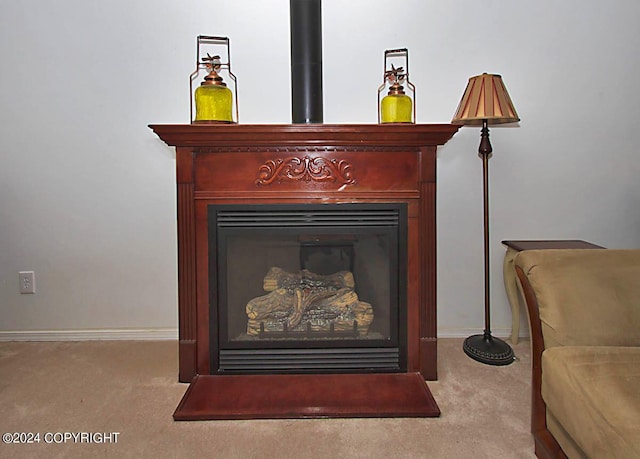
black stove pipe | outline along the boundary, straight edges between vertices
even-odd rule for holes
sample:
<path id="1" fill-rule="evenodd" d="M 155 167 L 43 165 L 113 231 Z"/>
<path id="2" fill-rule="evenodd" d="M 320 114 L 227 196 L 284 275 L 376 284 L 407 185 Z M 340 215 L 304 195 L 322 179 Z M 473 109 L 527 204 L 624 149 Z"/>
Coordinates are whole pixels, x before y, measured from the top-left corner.
<path id="1" fill-rule="evenodd" d="M 291 62 L 292 112 L 292 123 L 323 123 L 322 44 L 321 9 L 321 0 L 290 0 Z"/>

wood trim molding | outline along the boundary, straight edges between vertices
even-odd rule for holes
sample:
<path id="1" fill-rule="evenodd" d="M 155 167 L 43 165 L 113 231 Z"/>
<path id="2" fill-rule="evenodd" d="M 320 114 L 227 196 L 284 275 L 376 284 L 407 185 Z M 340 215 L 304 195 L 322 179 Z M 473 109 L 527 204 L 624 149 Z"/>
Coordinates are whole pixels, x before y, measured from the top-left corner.
<path id="1" fill-rule="evenodd" d="M 294 182 L 298 181 L 331 182 L 337 182 L 343 185 L 351 185 L 356 183 L 353 173 L 353 167 L 347 160 L 327 159 L 321 156 L 293 156 L 283 159 L 279 158 L 267 161 L 259 168 L 256 184 L 261 185 L 269 185 L 274 182 Z"/>
<path id="2" fill-rule="evenodd" d="M 178 148 L 176 154 L 177 207 L 178 277 L 179 356 L 179 381 L 184 382 L 190 382 L 197 373 L 197 328 L 196 305 L 197 294 L 196 289 L 196 262 L 195 234 L 194 165 L 194 154 L 190 149 Z"/>

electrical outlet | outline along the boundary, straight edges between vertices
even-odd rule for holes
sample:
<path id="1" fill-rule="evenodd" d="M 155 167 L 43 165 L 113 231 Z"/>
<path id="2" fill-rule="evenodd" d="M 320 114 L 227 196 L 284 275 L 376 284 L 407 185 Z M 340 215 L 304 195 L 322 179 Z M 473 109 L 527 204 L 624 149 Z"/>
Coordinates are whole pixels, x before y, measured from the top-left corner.
<path id="1" fill-rule="evenodd" d="M 20 291 L 21 294 L 31 294 L 35 293 L 35 275 L 34 271 L 23 271 L 19 273 Z"/>

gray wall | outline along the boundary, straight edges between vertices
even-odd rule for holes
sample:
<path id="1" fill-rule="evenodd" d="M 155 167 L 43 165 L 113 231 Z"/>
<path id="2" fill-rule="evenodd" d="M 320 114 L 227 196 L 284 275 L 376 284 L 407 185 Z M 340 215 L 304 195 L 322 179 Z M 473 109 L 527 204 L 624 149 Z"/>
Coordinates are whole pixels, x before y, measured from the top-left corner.
<path id="1" fill-rule="evenodd" d="M 13 332 L 73 332 L 140 330 L 140 335 L 162 331 L 174 337 L 177 320 L 174 152 L 154 136 L 147 123 L 189 123 L 188 76 L 194 67 L 195 38 L 199 33 L 231 36 L 232 65 L 239 81 L 241 123 L 290 123 L 288 1 L 113 0 L 108 2 L 4 0 L 0 3 L 0 297 L 0 335 L 6 338 Z M 383 49 L 409 47 L 411 80 L 417 87 L 417 120 L 421 123 L 450 122 L 469 77 L 484 72 L 501 73 L 522 120 L 519 127 L 497 127 L 490 130 L 495 154 L 491 162 L 492 274 L 493 328 L 497 335 L 508 335 L 511 318 L 501 279 L 502 239 L 582 238 L 608 247 L 640 247 L 640 188 L 638 63 L 640 4 L 634 0 L 607 2 L 584 0 L 517 2 L 509 1 L 324 0 L 325 123 L 376 123 L 376 88 L 382 81 Z M 463 336 L 483 328 L 483 310 L 481 163 L 477 156 L 479 128 L 464 127 L 438 154 L 438 318 L 440 336 Z M 18 294 L 18 271 L 36 270 L 37 294 Z"/>

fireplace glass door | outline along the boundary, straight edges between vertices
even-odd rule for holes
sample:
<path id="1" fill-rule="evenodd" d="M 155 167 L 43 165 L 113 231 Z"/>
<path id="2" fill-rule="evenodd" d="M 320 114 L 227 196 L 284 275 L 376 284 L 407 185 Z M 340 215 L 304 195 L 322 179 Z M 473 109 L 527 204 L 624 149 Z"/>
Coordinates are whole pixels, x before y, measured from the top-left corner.
<path id="1" fill-rule="evenodd" d="M 212 369 L 220 373 L 252 373 L 406 371 L 406 205 L 400 203 L 377 204 L 210 205 L 208 209 L 209 229 L 210 336 Z"/>

